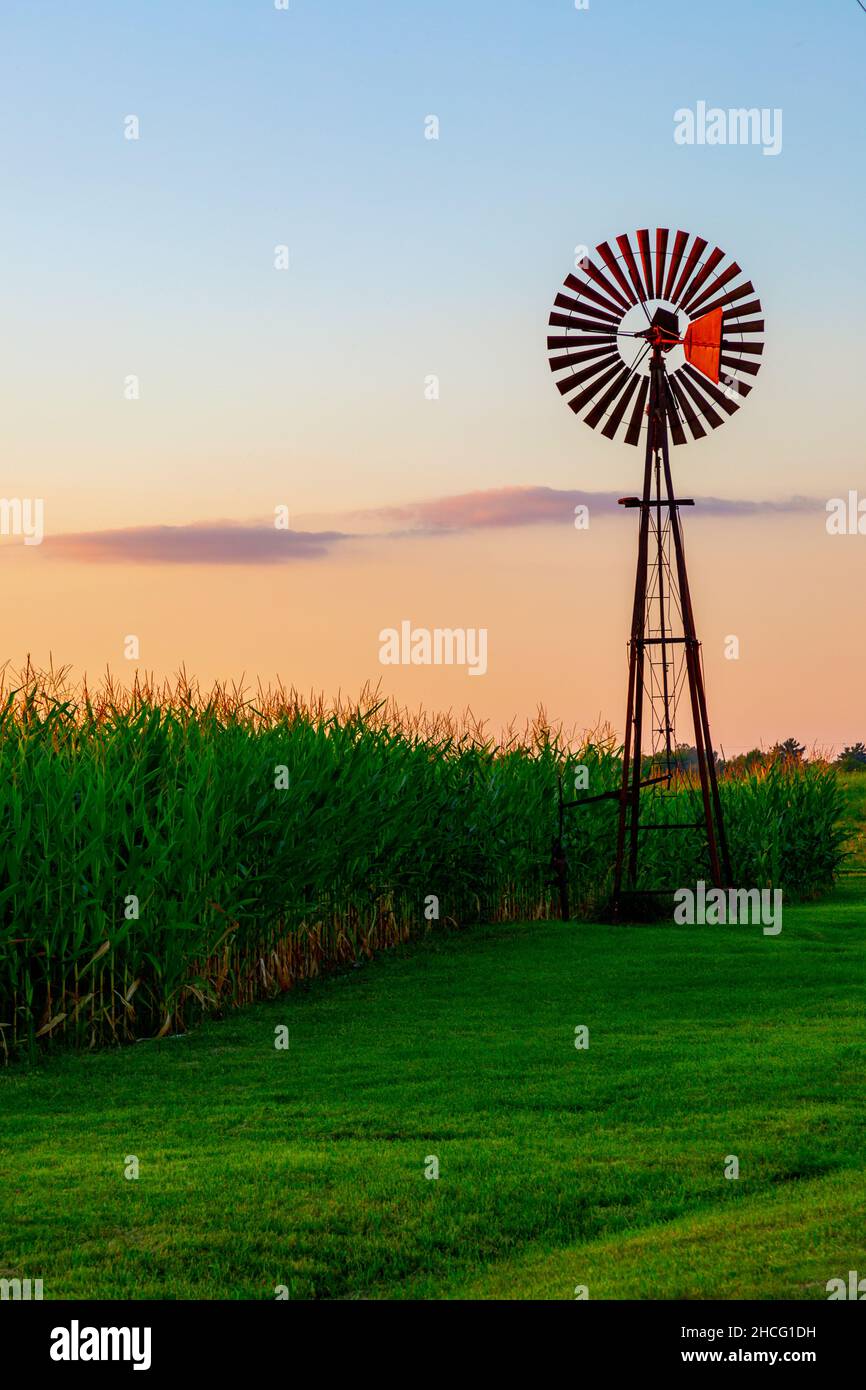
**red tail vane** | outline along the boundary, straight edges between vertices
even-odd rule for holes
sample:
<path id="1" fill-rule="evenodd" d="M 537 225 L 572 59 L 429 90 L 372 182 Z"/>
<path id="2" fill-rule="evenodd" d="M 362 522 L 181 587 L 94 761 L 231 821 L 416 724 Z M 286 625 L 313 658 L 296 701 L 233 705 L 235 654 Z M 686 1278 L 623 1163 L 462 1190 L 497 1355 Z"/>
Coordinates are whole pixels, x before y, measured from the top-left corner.
<path id="1" fill-rule="evenodd" d="M 717 308 L 690 323 L 684 339 L 684 350 L 687 361 L 711 381 L 718 383 L 720 362 L 722 325 L 722 308 Z"/>

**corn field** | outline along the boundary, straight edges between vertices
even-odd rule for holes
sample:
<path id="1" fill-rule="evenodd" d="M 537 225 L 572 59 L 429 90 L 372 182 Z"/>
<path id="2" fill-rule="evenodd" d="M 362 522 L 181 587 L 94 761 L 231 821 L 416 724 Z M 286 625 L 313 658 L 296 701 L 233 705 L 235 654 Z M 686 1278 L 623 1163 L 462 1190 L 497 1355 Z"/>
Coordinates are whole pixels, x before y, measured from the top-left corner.
<path id="1" fill-rule="evenodd" d="M 561 784 L 565 800 L 617 787 L 621 767 L 614 738 L 603 731 L 577 740 L 547 726 L 543 714 L 518 735 L 512 728 L 496 741 L 472 718 L 414 716 L 366 690 L 358 702 L 303 699 L 293 690 L 200 689 L 181 676 L 171 687 L 140 680 L 128 691 L 107 680 L 96 690 L 68 686 L 65 673 L 28 671 L 0 686 L 0 1043 L 4 1057 L 31 1054 L 59 1039 L 85 1046 L 164 1036 L 200 1018 L 273 993 L 427 931 L 479 921 L 538 919 L 556 915 L 558 900 L 550 865 Z M 821 763 L 793 766 L 776 763 L 720 785 L 737 883 L 808 895 L 830 886 L 843 857 L 840 795 L 832 769 Z M 604 800 L 565 814 L 563 839 L 573 908 L 578 916 L 591 917 L 610 897 L 617 802 Z M 708 875 L 700 838 L 689 833 L 649 836 L 641 874 L 646 887 L 689 883 Z M 687 787 L 653 802 L 653 819 L 681 820 Z M 587 792 L 574 792 L 575 773 L 586 767 Z"/>

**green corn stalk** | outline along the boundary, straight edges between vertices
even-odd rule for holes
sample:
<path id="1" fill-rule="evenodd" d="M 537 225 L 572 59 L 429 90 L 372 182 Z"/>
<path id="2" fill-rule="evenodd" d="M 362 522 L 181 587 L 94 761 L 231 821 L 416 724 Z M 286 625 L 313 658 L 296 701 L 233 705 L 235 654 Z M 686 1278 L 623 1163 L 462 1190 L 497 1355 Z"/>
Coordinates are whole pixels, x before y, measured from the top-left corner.
<path id="1" fill-rule="evenodd" d="M 474 725 L 410 716 L 367 694 L 355 706 L 302 702 L 293 691 L 259 692 L 255 701 L 219 687 L 205 696 L 192 687 L 68 691 L 56 675 L 30 672 L 14 690 L 0 690 L 0 1018 L 4 1056 L 70 1043 L 126 1041 L 182 1029 L 203 1016 L 249 1001 L 432 928 L 424 904 L 437 897 L 440 923 L 542 918 L 558 911 L 550 854 L 558 826 L 558 785 L 571 800 L 580 768 L 586 795 L 619 788 L 621 752 L 606 734 L 575 741 L 539 722 L 523 736 L 497 743 Z M 839 870 L 848 833 L 835 772 L 819 762 L 796 766 L 769 762 L 760 770 L 721 780 L 721 795 L 737 882 L 807 897 L 829 888 Z M 605 799 L 566 814 L 562 837 L 575 912 L 588 919 L 610 898 L 618 802 Z M 640 873 L 645 887 L 688 885 L 710 876 L 702 837 L 689 833 L 644 835 Z M 696 788 L 682 785 L 672 793 L 643 792 L 642 817 L 658 821 L 694 818 Z M 276 787 L 276 768 L 287 769 L 288 789 Z"/>

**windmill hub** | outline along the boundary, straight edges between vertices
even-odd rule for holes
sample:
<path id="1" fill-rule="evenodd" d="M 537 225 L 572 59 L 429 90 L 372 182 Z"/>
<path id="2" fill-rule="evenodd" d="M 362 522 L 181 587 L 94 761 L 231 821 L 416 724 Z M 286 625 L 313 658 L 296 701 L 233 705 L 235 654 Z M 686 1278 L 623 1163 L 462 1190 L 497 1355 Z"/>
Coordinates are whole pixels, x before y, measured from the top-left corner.
<path id="1" fill-rule="evenodd" d="M 664 354 L 666 361 L 666 369 L 670 373 L 681 367 L 685 359 L 682 345 L 686 318 L 680 315 L 671 303 L 660 300 L 649 300 L 632 306 L 623 314 L 615 337 L 616 347 L 623 366 L 630 372 L 633 368 L 635 378 L 642 379 L 649 376 L 652 357 L 652 346 L 657 345 Z"/>
<path id="2" fill-rule="evenodd" d="M 681 342 L 679 322 L 679 317 L 676 311 L 660 307 L 655 310 L 648 328 L 637 333 L 636 336 L 645 339 L 655 347 L 659 347 L 662 352 L 667 353 Z"/>

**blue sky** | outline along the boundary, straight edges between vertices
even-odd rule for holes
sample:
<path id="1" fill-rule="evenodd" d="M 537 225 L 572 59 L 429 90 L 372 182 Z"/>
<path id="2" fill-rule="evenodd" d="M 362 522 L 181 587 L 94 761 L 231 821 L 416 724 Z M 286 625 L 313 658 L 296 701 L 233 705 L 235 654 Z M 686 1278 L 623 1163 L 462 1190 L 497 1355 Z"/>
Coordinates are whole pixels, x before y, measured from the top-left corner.
<path id="1" fill-rule="evenodd" d="M 244 486 L 268 492 L 276 456 L 293 458 L 293 497 L 312 507 L 325 480 L 349 504 L 377 503 L 472 484 L 547 482 L 555 486 L 602 486 L 632 465 L 577 427 L 551 391 L 543 349 L 545 315 L 575 245 L 658 223 L 700 232 L 737 257 L 756 283 L 769 321 L 766 372 L 736 435 L 701 448 L 710 491 L 750 495 L 813 490 L 817 477 L 849 481 L 863 429 L 856 333 L 866 308 L 856 242 L 863 221 L 862 86 L 866 17 L 854 1 L 708 4 L 592 0 L 587 11 L 556 3 L 306 3 L 276 12 L 269 0 L 62 4 L 7 3 L 3 10 L 2 157 L 7 199 L 2 235 L 11 442 L 62 491 L 69 462 L 97 487 L 117 468 L 118 425 L 100 397 L 122 368 L 141 372 L 149 406 L 139 439 L 127 441 L 130 469 L 167 486 L 177 467 L 159 460 L 182 446 L 196 488 L 209 476 L 226 506 L 242 500 L 230 477 L 233 459 L 248 466 Z M 678 148 L 672 139 L 674 109 L 696 103 L 783 108 L 783 153 L 772 159 L 756 148 Z M 441 374 L 443 394 L 435 423 L 418 407 L 419 381 L 428 371 Z M 55 407 L 34 439 L 31 406 L 48 378 Z M 292 270 L 280 280 L 271 267 L 273 244 L 289 244 Z M 125 114 L 140 116 L 141 140 L 122 139 Z M 439 116 L 440 140 L 423 140 L 423 118 Z"/>

